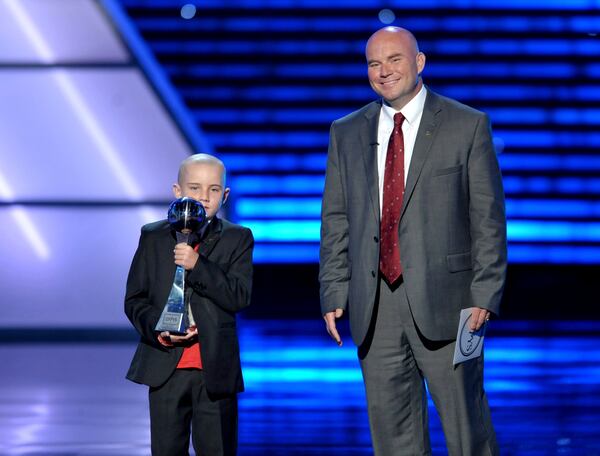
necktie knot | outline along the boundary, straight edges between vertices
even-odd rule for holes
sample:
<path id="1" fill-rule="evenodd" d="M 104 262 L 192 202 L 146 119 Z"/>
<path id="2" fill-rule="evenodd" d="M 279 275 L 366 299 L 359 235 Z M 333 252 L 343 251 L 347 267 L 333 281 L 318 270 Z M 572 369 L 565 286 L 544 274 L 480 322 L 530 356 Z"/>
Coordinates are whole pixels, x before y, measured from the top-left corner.
<path id="1" fill-rule="evenodd" d="M 397 127 L 401 126 L 405 118 L 401 112 L 399 112 L 394 115 L 394 126 Z"/>

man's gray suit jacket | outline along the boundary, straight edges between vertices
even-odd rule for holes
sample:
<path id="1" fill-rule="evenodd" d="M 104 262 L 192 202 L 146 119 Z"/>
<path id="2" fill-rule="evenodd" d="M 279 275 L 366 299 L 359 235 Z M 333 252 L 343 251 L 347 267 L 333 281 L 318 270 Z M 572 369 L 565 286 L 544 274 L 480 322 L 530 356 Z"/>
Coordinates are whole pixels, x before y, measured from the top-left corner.
<path id="1" fill-rule="evenodd" d="M 400 252 L 404 282 L 414 320 L 423 335 L 432 340 L 450 340 L 456 338 L 460 309 L 477 306 L 498 314 L 506 273 L 506 228 L 503 187 L 488 120 L 485 114 L 428 90 L 425 105 L 408 172 L 399 228 Z M 331 126 L 325 188 L 323 195 L 319 278 L 322 314 L 340 308 L 348 310 L 353 341 L 358 345 L 363 342 L 370 324 L 379 280 L 379 227 L 380 219 L 377 162 L 377 135 L 381 101 L 376 101 L 334 122 Z"/>

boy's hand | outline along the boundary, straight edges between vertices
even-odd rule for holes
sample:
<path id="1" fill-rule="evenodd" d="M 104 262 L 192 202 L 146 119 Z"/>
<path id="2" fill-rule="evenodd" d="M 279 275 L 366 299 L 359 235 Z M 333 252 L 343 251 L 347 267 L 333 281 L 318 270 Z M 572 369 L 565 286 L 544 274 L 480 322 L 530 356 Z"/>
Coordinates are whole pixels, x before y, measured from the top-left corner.
<path id="1" fill-rule="evenodd" d="M 175 246 L 174 253 L 174 261 L 176 265 L 182 266 L 185 270 L 189 270 L 193 269 L 198 259 L 199 255 L 191 246 L 185 243 L 180 243 Z"/>
<path id="2" fill-rule="evenodd" d="M 196 326 L 193 326 L 187 329 L 187 334 L 183 336 L 184 335 L 171 335 L 170 332 L 166 331 L 161 332 L 158 337 L 160 343 L 164 346 L 170 346 L 187 345 L 197 336 L 198 332 Z"/>

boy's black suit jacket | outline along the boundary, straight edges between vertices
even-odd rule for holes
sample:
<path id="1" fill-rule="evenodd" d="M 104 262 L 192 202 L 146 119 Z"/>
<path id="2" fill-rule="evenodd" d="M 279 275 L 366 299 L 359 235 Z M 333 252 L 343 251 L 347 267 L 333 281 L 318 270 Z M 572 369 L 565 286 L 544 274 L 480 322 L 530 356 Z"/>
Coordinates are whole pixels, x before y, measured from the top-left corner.
<path id="1" fill-rule="evenodd" d="M 236 324 L 236 313 L 249 305 L 251 296 L 253 236 L 250 230 L 215 217 L 208 226 L 199 247 L 200 256 L 193 270 L 186 272 L 186 285 L 192 287 L 190 305 L 198 330 L 206 390 L 212 395 L 226 395 L 244 391 Z M 129 380 L 155 387 L 164 384 L 175 370 L 183 351 L 182 347 L 164 347 L 158 341 L 155 329 L 171 289 L 176 266 L 174 262 L 173 251 L 176 244 L 175 234 L 166 220 L 145 225 L 142 230 L 138 248 L 133 259 L 127 282 L 125 301 L 125 313 L 138 332 L 141 338 L 127 375 Z"/>

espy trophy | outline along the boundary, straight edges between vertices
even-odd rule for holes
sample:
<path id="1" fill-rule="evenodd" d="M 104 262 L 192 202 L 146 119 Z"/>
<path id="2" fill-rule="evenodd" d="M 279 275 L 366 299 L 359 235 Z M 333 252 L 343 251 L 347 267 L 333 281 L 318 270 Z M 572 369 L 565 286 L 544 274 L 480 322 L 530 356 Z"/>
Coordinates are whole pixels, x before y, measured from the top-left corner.
<path id="1" fill-rule="evenodd" d="M 190 317 L 186 302 L 185 283 L 185 269 L 178 265 L 175 274 L 171 290 L 166 303 L 159 320 L 155 328 L 156 331 L 168 331 L 175 334 L 185 334 L 187 329 L 190 325 Z M 187 243 L 189 238 L 189 234 L 200 230 L 206 222 L 206 213 L 202 204 L 192 198 L 184 197 L 176 200 L 171 203 L 168 211 L 168 222 L 175 231 L 177 239 L 177 243 Z"/>

